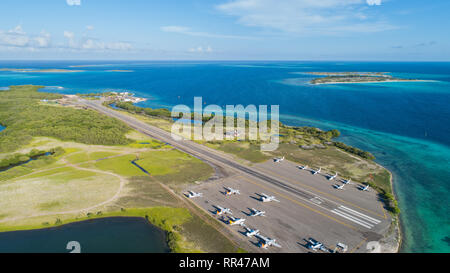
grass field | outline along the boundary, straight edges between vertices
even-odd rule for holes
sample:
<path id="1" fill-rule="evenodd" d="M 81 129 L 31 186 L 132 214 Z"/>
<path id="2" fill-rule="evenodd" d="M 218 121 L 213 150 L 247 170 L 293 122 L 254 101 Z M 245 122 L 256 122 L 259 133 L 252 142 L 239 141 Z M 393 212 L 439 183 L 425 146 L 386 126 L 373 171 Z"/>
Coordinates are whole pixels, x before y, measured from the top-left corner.
<path id="1" fill-rule="evenodd" d="M 163 182 L 184 183 L 199 181 L 209 178 L 213 173 L 213 168 L 198 159 L 177 150 L 171 150 L 169 151 L 154 151 L 143 153 L 139 156 L 139 160 L 135 162 L 150 173 L 150 175 Z"/>
<path id="2" fill-rule="evenodd" d="M 205 251 L 220 252 L 224 251 L 231 252 L 237 251 L 231 242 L 214 228 L 199 219 L 183 206 L 178 199 L 161 186 L 161 182 L 171 185 L 176 185 L 209 178 L 213 171 L 211 167 L 197 159 L 180 152 L 160 142 L 134 133 L 128 136 L 132 141 L 146 143 L 141 145 L 130 144 L 119 146 L 88 145 L 74 142 L 64 142 L 53 138 L 37 137 L 18 151 L 26 154 L 32 149 L 49 149 L 53 147 L 63 147 L 64 154 L 52 157 L 45 157 L 0 173 L 0 231 L 22 230 L 52 227 L 73 222 L 100 217 L 119 216 L 133 216 L 146 217 L 150 222 L 167 231 L 170 247 L 175 252 L 201 252 Z M 154 173 L 151 177 L 147 175 L 130 162 L 139 156 L 139 163 Z M 212 240 L 219 240 L 220 245 L 215 245 Z M 197 225 L 202 228 L 191 228 L 192 225 Z"/>
<path id="3" fill-rule="evenodd" d="M 296 145 L 290 144 L 280 144 L 279 149 L 273 154 L 276 156 L 284 155 L 288 159 L 294 162 L 314 168 L 322 167 L 322 169 L 331 172 L 329 173 L 338 172 L 341 177 L 350 178 L 354 181 L 365 182 L 374 182 L 375 184 L 388 192 L 392 192 L 390 184 L 390 173 L 385 169 L 373 162 L 374 161 L 365 160 L 342 151 L 332 146 L 325 149 L 318 149 L 308 150 L 298 149 Z"/>
<path id="4" fill-rule="evenodd" d="M 0 184 L 0 214 L 4 214 L 12 216 L 25 217 L 45 213 L 70 211 L 87 208 L 93 206 L 109 199 L 118 191 L 119 185 L 119 179 L 109 175 L 100 174 L 93 172 L 79 170 L 72 168 L 60 168 L 59 171 L 54 171 L 24 178 L 7 181 Z"/>
<path id="5" fill-rule="evenodd" d="M 232 154 L 240 158 L 244 159 L 253 163 L 258 163 L 263 162 L 269 159 L 270 157 L 260 151 L 260 146 L 255 144 L 251 144 L 247 142 L 229 141 L 231 142 L 213 143 L 206 143 L 207 146 L 216 149 Z"/>

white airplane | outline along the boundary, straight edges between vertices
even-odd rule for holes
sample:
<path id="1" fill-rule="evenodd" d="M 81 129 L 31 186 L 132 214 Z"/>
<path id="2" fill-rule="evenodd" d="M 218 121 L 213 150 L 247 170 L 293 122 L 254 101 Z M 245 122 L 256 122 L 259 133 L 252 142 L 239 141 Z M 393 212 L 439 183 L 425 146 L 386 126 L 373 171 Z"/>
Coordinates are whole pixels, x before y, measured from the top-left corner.
<path id="1" fill-rule="evenodd" d="M 257 230 L 254 230 L 246 227 L 244 228 L 248 231 L 244 234 L 248 237 L 252 237 L 256 235 L 259 235 L 259 230 L 255 229 Z"/>
<path id="2" fill-rule="evenodd" d="M 277 163 L 281 162 L 285 159 L 284 155 L 283 157 L 279 158 L 281 157 L 275 158 L 274 157 L 274 162 Z"/>
<path id="3" fill-rule="evenodd" d="M 240 191 L 232 188 L 230 187 L 225 187 L 226 191 L 225 195 L 226 194 L 227 195 L 240 194 Z"/>
<path id="4" fill-rule="evenodd" d="M 228 208 L 224 208 L 219 206 L 215 206 L 216 208 L 215 214 L 218 215 L 227 214 L 225 213 L 232 214 L 231 210 Z"/>
<path id="5" fill-rule="evenodd" d="M 340 181 L 345 184 L 350 184 L 351 180 L 352 179 L 346 180 L 344 179 Z"/>
<path id="6" fill-rule="evenodd" d="M 229 217 L 228 224 L 231 225 L 239 225 L 244 226 L 244 223 L 246 219 L 241 218 Z"/>
<path id="7" fill-rule="evenodd" d="M 369 185 L 364 186 L 366 187 L 362 186 L 360 186 L 360 190 L 363 191 L 368 191 L 369 187 Z"/>
<path id="8" fill-rule="evenodd" d="M 265 216 L 265 211 L 260 211 L 254 208 L 251 208 L 251 212 L 250 216 Z"/>
<path id="9" fill-rule="evenodd" d="M 330 180 L 330 181 L 334 179 L 338 176 L 338 175 L 337 171 L 336 174 L 332 176 L 331 176 L 327 179 Z"/>
<path id="10" fill-rule="evenodd" d="M 321 167 L 317 170 L 313 170 L 313 175 L 315 175 L 321 172 Z"/>
<path id="11" fill-rule="evenodd" d="M 193 191 L 189 191 L 187 197 L 190 198 L 202 197 L 203 195 L 203 193 L 197 193 Z"/>
<path id="12" fill-rule="evenodd" d="M 254 236 L 260 239 L 260 240 L 258 244 L 260 248 L 267 249 L 268 247 L 269 246 L 273 246 L 281 248 L 281 245 L 277 244 L 275 239 L 268 238 L 258 234 Z"/>
<path id="13" fill-rule="evenodd" d="M 304 166 L 297 166 L 298 168 L 302 170 L 305 170 L 309 167 L 306 165 Z"/>
<path id="14" fill-rule="evenodd" d="M 308 244 L 308 248 L 313 250 L 315 251 L 319 250 L 326 251 L 326 249 L 323 245 L 323 244 L 313 239 L 309 239 L 308 242 L 309 242 Z"/>
<path id="15" fill-rule="evenodd" d="M 336 189 L 341 190 L 345 189 L 344 188 L 345 184 L 340 185 L 340 186 L 336 184 L 337 185 L 332 186 Z"/>
<path id="16" fill-rule="evenodd" d="M 270 202 L 272 201 L 281 202 L 278 200 L 273 196 L 268 196 L 267 194 L 263 193 L 260 195 L 262 196 L 261 199 L 262 202 Z"/>

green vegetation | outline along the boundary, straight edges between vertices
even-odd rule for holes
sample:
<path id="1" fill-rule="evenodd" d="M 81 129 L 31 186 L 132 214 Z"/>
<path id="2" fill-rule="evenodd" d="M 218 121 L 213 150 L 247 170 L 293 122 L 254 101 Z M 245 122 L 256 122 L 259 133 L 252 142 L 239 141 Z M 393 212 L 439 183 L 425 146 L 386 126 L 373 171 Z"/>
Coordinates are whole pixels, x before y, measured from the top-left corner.
<path id="1" fill-rule="evenodd" d="M 48 152 L 44 151 L 41 151 L 33 149 L 30 153 L 26 154 L 15 154 L 9 155 L 4 158 L 0 161 L 0 171 L 9 168 L 13 166 L 19 165 L 29 161 L 29 160 L 34 159 L 46 154 Z"/>
<path id="2" fill-rule="evenodd" d="M 40 105 L 39 101 L 45 99 L 49 100 L 61 98 L 61 95 L 41 92 L 37 90 L 43 86 L 11 86 L 9 90 L 0 92 L 0 118 L 2 125 L 6 127 L 5 131 L 0 132 L 0 152 L 8 152 L 16 150 L 20 147 L 30 142 L 33 136 L 43 136 L 54 137 L 62 140 L 73 141 L 89 144 L 120 145 L 127 144 L 130 142 L 124 135 L 131 129 L 124 124 L 114 119 L 90 110 L 83 110 L 66 107 L 56 107 L 48 105 Z"/>
<path id="3" fill-rule="evenodd" d="M 64 154 L 64 150 L 58 146 L 57 148 L 53 148 L 47 151 L 33 150 L 27 154 L 17 154 L 7 155 L 1 160 L 3 168 L 0 168 L 0 181 L 4 181 L 8 180 L 24 175 L 31 173 L 33 170 L 44 167 L 56 162 L 57 158 Z M 49 156 L 42 156 L 47 153 L 49 153 Z M 35 159 L 32 161 L 29 161 L 30 159 Z"/>
<path id="4" fill-rule="evenodd" d="M 169 151 L 154 151 L 142 153 L 136 163 L 150 173 L 150 175 L 162 182 L 185 183 L 200 181 L 209 178 L 213 173 L 212 167 L 204 163 L 200 160 L 177 150 L 171 150 Z"/>
<path id="5" fill-rule="evenodd" d="M 136 155 L 129 154 L 121 156 L 118 157 L 110 158 L 96 162 L 94 166 L 102 170 L 111 171 L 117 174 L 128 177 L 135 176 L 141 176 L 146 174 L 130 162 L 136 159 Z"/>
<path id="6" fill-rule="evenodd" d="M 213 141 L 215 142 L 210 142 L 206 143 L 207 146 L 216 149 L 235 155 L 240 158 L 247 160 L 253 163 L 258 163 L 266 161 L 270 158 L 268 155 L 262 153 L 259 144 L 252 143 L 246 142 L 231 141 L 227 142 Z"/>
<path id="7" fill-rule="evenodd" d="M 115 106 L 133 113 L 139 114 L 143 114 L 151 116 L 156 116 L 160 117 L 171 118 L 171 111 L 168 111 L 170 110 L 164 108 L 158 109 L 147 108 L 139 107 L 132 104 L 134 103 L 128 102 L 115 102 Z"/>
<path id="8" fill-rule="evenodd" d="M 107 105 L 114 103 L 116 107 L 127 111 L 134 114 L 139 114 L 148 116 L 153 117 L 157 117 L 169 119 L 172 119 L 171 112 L 171 111 L 165 108 L 154 109 L 136 106 L 133 103 L 129 102 L 116 102 L 111 101 L 104 103 Z M 204 122 L 208 121 L 214 117 L 212 116 L 208 117 L 204 117 L 202 121 Z M 194 115 L 193 112 L 191 115 L 191 119 L 194 119 Z M 180 119 L 181 117 L 181 113 L 179 117 Z"/>
<path id="9" fill-rule="evenodd" d="M 311 84 L 339 83 L 349 83 L 370 82 L 375 82 L 398 81 L 416 81 L 413 79 L 405 79 L 392 77 L 392 76 L 385 73 L 379 72 L 310 72 L 309 74 L 321 76 L 325 77 L 318 78 L 311 80 Z"/>

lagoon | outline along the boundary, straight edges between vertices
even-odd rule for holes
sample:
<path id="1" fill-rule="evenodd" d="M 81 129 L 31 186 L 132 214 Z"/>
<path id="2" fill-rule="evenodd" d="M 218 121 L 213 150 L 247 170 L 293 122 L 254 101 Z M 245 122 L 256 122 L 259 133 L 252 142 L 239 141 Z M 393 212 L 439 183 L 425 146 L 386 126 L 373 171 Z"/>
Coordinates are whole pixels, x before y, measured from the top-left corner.
<path id="1" fill-rule="evenodd" d="M 76 241 L 80 243 L 82 253 L 168 253 L 170 250 L 166 242 L 166 236 L 164 231 L 152 225 L 145 218 L 131 217 L 113 217 L 109 218 L 102 218 L 73 223 L 56 227 L 36 230 L 5 232 L 0 234 L 0 253 L 68 253 L 72 250 L 65 249 L 69 241 Z"/>

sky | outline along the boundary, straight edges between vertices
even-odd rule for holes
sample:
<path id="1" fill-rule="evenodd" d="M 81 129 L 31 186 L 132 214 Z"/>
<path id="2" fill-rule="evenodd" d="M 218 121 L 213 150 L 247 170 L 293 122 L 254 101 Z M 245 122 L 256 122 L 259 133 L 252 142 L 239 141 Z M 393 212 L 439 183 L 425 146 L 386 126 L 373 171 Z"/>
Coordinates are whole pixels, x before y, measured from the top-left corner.
<path id="1" fill-rule="evenodd" d="M 374 61 L 450 61 L 450 21 L 449 17 L 450 1 L 446 0 L 231 0 L 37 0 L 1 0 L 0 5 L 0 60 L 7 60 L 162 60 L 325 60 Z"/>

